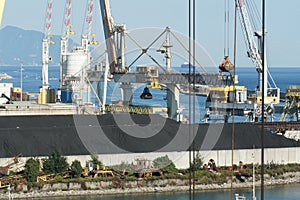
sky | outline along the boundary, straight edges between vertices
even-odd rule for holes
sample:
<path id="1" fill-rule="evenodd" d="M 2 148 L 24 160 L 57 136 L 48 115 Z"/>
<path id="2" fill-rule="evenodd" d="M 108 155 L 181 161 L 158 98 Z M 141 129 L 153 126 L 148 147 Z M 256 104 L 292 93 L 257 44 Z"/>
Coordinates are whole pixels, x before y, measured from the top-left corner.
<path id="1" fill-rule="evenodd" d="M 274 0 L 266 0 L 266 27 L 268 32 L 267 39 L 267 58 L 270 66 L 300 66 L 300 40 L 299 36 L 300 28 L 300 11 L 300 0 L 288 0 L 284 1 Z M 174 30 L 187 36 L 188 30 L 188 0 L 111 0 L 111 11 L 116 23 L 125 23 L 128 30 L 149 27 L 155 27 L 164 28 L 168 26 Z M 219 64 L 224 56 L 224 10 L 225 0 L 196 0 L 196 42 L 202 46 L 207 52 L 215 63 Z M 2 28 L 8 25 L 15 26 L 28 30 L 36 30 L 44 32 L 44 29 L 47 0 L 7 0 L 2 23 Z M 79 42 L 80 35 L 82 30 L 86 6 L 84 0 L 73 0 L 73 13 L 71 20 L 75 32 L 79 33 L 74 39 Z M 53 18 L 52 33 L 60 35 L 62 31 L 64 8 L 65 0 L 53 0 Z M 246 54 L 246 48 L 239 25 L 238 27 L 237 36 L 237 66 L 254 66 Z M 96 8 L 94 16 L 94 24 L 93 29 L 96 34 L 96 39 L 100 41 L 104 41 L 98 0 L 96 0 Z M 233 57 L 233 27 L 234 17 L 233 0 L 230 0 L 230 57 Z M 260 0 L 254 0 L 258 6 L 262 5 Z"/>

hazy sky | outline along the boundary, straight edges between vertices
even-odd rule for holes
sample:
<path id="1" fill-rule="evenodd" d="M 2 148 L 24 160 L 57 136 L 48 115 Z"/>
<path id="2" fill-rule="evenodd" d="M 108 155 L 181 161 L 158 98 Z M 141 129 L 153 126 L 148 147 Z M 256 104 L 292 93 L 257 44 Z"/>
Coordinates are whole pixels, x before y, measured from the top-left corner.
<path id="1" fill-rule="evenodd" d="M 268 61 L 270 66 L 300 66 L 300 40 L 299 36 L 300 28 L 300 10 L 300 0 L 288 0 L 284 1 L 276 0 L 266 0 L 266 4 L 267 8 L 266 13 L 266 25 L 268 33 L 267 45 L 268 51 Z M 172 29 L 187 35 L 188 30 L 187 19 L 188 21 L 188 0 L 111 0 L 112 14 L 116 23 L 126 23 L 128 30 L 133 29 L 147 27 L 158 27 L 163 28 L 169 25 Z M 197 42 L 201 44 L 211 56 L 215 63 L 219 63 L 222 59 L 223 55 L 224 41 L 224 0 L 196 0 L 197 20 Z M 11 25 L 30 30 L 38 30 L 43 32 L 44 26 L 46 7 L 47 0 L 7 0 L 2 23 L 2 28 L 7 25 Z M 80 36 L 82 29 L 86 5 L 84 0 L 73 0 L 73 14 L 71 20 L 75 31 L 78 33 L 77 40 Z M 53 34 L 61 34 L 62 30 L 64 7 L 65 0 L 54 0 L 53 5 Z M 245 43 L 242 40 L 242 33 L 239 29 L 238 34 L 238 53 L 237 64 L 241 66 L 246 66 L 253 65 L 246 55 Z M 95 22 L 94 31 L 97 35 L 98 40 L 103 42 L 102 24 L 100 19 L 99 6 L 98 0 L 96 0 L 96 8 L 94 18 Z M 231 29 L 233 29 L 233 17 L 231 17 Z M 234 0 L 230 0 L 231 7 L 232 9 Z M 259 6 L 261 4 L 260 0 L 255 0 Z M 231 57 L 233 57 L 233 48 L 231 48 Z M 235 15 L 231 9 L 231 16 Z"/>

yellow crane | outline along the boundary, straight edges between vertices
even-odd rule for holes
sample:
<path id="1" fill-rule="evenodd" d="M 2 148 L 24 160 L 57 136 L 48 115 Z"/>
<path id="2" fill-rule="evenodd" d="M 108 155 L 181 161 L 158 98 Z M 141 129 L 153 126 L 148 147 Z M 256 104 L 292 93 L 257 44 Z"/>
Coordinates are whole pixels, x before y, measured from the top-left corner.
<path id="1" fill-rule="evenodd" d="M 300 100 L 300 87 L 295 86 L 291 86 L 286 89 L 286 94 L 284 106 L 283 111 L 281 116 L 280 121 L 289 121 L 293 119 L 295 117 L 297 122 L 298 121 L 299 121 Z"/>

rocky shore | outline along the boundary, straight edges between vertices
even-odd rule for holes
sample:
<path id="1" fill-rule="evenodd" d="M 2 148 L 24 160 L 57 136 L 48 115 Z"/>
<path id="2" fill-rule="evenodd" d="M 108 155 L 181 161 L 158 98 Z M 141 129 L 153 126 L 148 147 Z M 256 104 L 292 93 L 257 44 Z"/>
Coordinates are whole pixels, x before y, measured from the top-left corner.
<path id="1" fill-rule="evenodd" d="M 144 193 L 167 192 L 184 192 L 189 190 L 188 180 L 182 179 L 160 179 L 148 181 L 146 180 L 140 181 L 128 181 L 123 187 L 117 188 L 108 188 L 112 183 L 111 181 L 103 182 L 85 182 L 83 187 L 82 183 L 58 183 L 46 184 L 41 187 L 40 188 L 36 187 L 29 189 L 26 185 L 22 185 L 22 192 L 19 187 L 16 191 L 12 192 L 11 194 L 14 199 L 25 199 L 34 198 L 55 197 L 78 196 L 101 195 L 128 194 L 135 193 Z M 280 177 L 275 177 L 277 178 L 267 176 L 265 179 L 265 186 L 272 186 L 286 184 L 293 184 L 300 183 L 300 171 L 295 173 L 286 173 Z M 197 191 L 230 189 L 231 187 L 230 181 L 229 183 L 217 184 L 196 184 L 195 187 Z M 252 184 L 251 179 L 243 183 L 237 182 L 233 182 L 233 188 L 251 188 Z M 8 192 L 2 189 L 2 193 L 0 193 L 0 199 L 8 199 Z M 260 180 L 256 181 L 256 186 L 259 187 L 260 185 Z"/>

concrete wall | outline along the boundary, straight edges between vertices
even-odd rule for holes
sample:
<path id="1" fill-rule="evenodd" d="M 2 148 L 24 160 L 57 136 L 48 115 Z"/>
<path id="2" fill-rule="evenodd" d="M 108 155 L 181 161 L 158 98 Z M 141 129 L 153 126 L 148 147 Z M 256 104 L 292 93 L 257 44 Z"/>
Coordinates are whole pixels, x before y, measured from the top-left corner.
<path id="1" fill-rule="evenodd" d="M 106 165 L 109 166 L 119 164 L 123 162 L 133 163 L 136 164 L 135 159 L 145 159 L 154 160 L 155 158 L 167 155 L 175 164 L 177 168 L 189 168 L 189 152 L 151 152 L 153 153 L 119 154 L 106 154 L 98 155 L 99 159 Z M 273 148 L 265 149 L 265 163 L 273 162 L 278 164 L 299 163 L 300 165 L 300 148 Z M 214 151 L 200 151 L 200 154 L 206 164 L 209 159 L 214 159 L 218 167 L 219 166 L 231 166 L 232 150 L 216 150 Z M 235 150 L 233 153 L 234 161 L 233 159 L 234 164 L 238 164 L 240 160 L 241 161 L 246 164 L 247 163 L 261 163 L 261 149 L 245 149 L 243 150 Z M 79 160 L 84 167 L 86 161 L 91 159 L 89 155 L 83 155 L 81 156 L 68 156 L 67 160 L 70 164 L 75 160 Z M 0 161 L 0 166 L 6 165 L 12 158 L 2 158 Z M 27 158 L 20 158 L 21 161 L 25 163 Z"/>
<path id="2" fill-rule="evenodd" d="M 175 164 L 177 168 L 189 168 L 189 152 L 154 152 L 152 153 L 124 154 L 112 154 L 110 155 L 106 154 L 102 155 L 98 155 L 100 160 L 105 164 L 109 166 L 119 164 L 123 161 L 123 162 L 134 163 L 136 159 L 147 159 L 154 160 L 155 158 L 167 155 Z M 276 148 L 272 149 L 265 149 L 265 163 L 273 162 L 278 164 L 299 163 L 300 165 L 300 148 Z M 232 150 L 216 150 L 214 151 L 200 151 L 200 155 L 202 156 L 205 163 L 207 163 L 209 159 L 213 158 L 218 166 L 231 166 Z M 235 150 L 233 153 L 234 161 L 233 159 L 234 164 L 239 164 L 239 160 L 245 163 L 261 163 L 261 149 L 245 149 L 243 150 Z M 69 156 L 67 161 L 71 163 L 71 162 L 76 159 L 80 160 L 82 164 L 86 162 L 85 161 L 90 159 L 90 156 Z"/>

